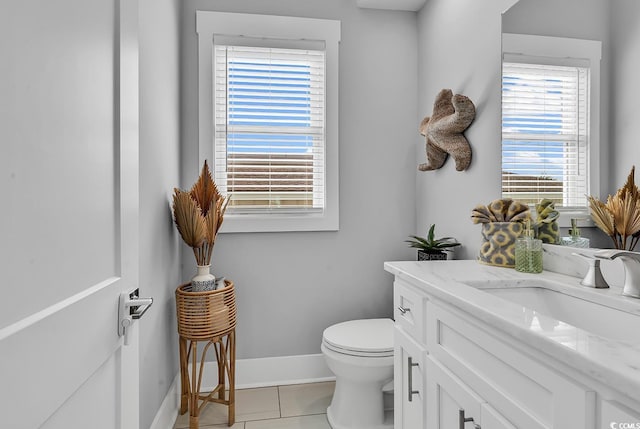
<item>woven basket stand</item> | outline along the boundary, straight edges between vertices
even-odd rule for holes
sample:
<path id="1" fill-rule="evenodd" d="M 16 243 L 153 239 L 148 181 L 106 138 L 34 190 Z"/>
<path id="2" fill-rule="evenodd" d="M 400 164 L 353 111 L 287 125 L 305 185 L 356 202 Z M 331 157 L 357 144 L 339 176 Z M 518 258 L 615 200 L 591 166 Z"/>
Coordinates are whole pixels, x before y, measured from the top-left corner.
<path id="1" fill-rule="evenodd" d="M 180 354 L 181 396 L 180 415 L 189 411 L 190 429 L 197 429 L 199 425 L 199 417 L 203 408 L 210 402 L 218 403 L 228 406 L 228 426 L 235 424 L 235 342 L 236 308 L 234 283 L 225 279 L 225 286 L 219 290 L 193 292 L 190 283 L 180 285 L 175 291 Z M 210 393 L 201 393 L 204 366 L 207 352 L 213 346 L 218 366 L 218 384 Z M 198 365 L 198 342 L 205 342 Z M 188 370 L 191 362 L 191 371 Z"/>

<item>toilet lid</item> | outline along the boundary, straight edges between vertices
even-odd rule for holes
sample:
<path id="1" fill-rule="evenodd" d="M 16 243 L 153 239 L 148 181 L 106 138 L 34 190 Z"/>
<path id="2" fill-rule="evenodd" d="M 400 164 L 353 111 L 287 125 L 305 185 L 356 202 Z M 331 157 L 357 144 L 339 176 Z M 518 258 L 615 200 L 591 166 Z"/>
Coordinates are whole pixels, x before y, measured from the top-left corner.
<path id="1" fill-rule="evenodd" d="M 394 324 L 391 319 L 365 319 L 344 322 L 336 324 L 325 329 L 323 335 L 323 340 L 327 346 L 335 351 L 343 351 L 349 354 L 357 354 L 373 356 L 388 356 L 393 354 L 393 328 Z"/>

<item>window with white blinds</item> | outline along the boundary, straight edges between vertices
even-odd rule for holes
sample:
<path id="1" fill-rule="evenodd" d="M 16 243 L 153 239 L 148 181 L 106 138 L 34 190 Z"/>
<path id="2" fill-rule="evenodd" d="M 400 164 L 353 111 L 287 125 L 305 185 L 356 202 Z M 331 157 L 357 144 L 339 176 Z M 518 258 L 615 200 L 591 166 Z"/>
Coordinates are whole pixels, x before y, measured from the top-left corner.
<path id="1" fill-rule="evenodd" d="M 502 70 L 502 196 L 533 205 L 544 198 L 554 201 L 557 208 L 583 208 L 587 206 L 586 195 L 590 193 L 589 162 L 589 140 L 590 125 L 589 105 L 590 97 L 589 88 L 590 70 L 588 66 L 560 65 L 553 61 L 549 64 L 503 61 Z"/>
<path id="2" fill-rule="evenodd" d="M 323 211 L 325 199 L 325 52 L 321 50 L 297 49 L 245 46 L 214 45 L 214 130 L 215 179 L 222 192 L 230 196 L 228 213 L 298 212 Z"/>
<path id="3" fill-rule="evenodd" d="M 205 11 L 197 10 L 196 15 L 196 30 L 198 37 L 198 165 L 209 159 L 217 186 L 231 198 L 220 233 L 303 231 L 335 231 L 339 229 L 339 54 L 341 23 L 336 20 L 255 14 Z"/>

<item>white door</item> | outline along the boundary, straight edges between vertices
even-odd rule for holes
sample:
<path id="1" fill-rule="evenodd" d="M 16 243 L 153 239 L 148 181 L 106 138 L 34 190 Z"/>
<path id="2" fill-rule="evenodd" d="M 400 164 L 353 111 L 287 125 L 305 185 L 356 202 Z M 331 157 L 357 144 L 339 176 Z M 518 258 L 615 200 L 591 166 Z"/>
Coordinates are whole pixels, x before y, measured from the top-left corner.
<path id="1" fill-rule="evenodd" d="M 127 347 L 116 331 L 119 292 L 138 286 L 138 140 L 137 0 L 9 0 L 0 2 L 0 271 L 0 427 L 13 429 L 56 428 L 138 428 L 138 344 L 135 324 Z"/>

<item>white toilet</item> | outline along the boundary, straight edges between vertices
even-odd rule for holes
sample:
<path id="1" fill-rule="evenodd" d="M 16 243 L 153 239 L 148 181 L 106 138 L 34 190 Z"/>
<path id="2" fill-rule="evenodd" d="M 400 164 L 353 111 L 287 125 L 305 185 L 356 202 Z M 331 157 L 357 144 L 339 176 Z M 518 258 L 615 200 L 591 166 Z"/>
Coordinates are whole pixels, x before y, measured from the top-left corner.
<path id="1" fill-rule="evenodd" d="M 328 366 L 336 376 L 335 390 L 331 404 L 327 410 L 327 417 L 332 429 L 393 429 L 393 416 L 389 413 L 385 414 L 383 402 L 383 387 L 393 379 L 393 321 L 389 319 L 365 319 L 342 322 L 324 329 L 321 349 Z"/>

